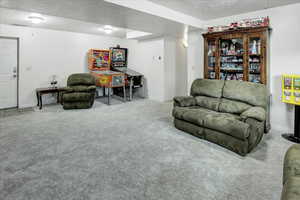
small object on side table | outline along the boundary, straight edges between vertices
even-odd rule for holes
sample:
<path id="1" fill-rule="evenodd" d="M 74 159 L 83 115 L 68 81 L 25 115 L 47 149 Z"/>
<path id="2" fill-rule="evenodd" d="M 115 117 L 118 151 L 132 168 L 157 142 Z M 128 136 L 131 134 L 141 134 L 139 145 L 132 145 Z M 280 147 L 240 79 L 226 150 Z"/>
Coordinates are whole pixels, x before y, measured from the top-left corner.
<path id="1" fill-rule="evenodd" d="M 37 106 L 39 106 L 39 109 L 42 109 L 42 95 L 45 94 L 57 93 L 57 103 L 61 102 L 60 101 L 60 94 L 61 88 L 55 87 L 49 87 L 47 88 L 37 88 L 36 91 L 37 102 Z"/>

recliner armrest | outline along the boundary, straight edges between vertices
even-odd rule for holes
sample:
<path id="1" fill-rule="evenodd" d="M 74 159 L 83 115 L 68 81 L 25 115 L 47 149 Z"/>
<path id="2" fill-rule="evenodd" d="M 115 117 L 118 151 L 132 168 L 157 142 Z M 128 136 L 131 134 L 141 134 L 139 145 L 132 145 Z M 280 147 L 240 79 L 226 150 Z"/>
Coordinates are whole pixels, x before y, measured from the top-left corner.
<path id="1" fill-rule="evenodd" d="M 73 88 L 67 86 L 67 87 L 60 88 L 60 91 L 64 93 L 67 93 L 75 91 L 73 89 Z"/>
<path id="2" fill-rule="evenodd" d="M 245 111 L 240 115 L 243 119 L 252 118 L 262 122 L 266 120 L 266 112 L 264 108 L 260 107 L 252 107 L 250 108 Z"/>
<path id="3" fill-rule="evenodd" d="M 86 89 L 91 90 L 96 90 L 96 86 L 92 85 L 93 86 L 88 86 L 88 88 Z"/>
<path id="4" fill-rule="evenodd" d="M 174 102 L 174 106 L 185 107 L 195 106 L 196 104 L 196 99 L 192 96 L 177 96 L 179 97 L 175 97 L 173 98 Z"/>

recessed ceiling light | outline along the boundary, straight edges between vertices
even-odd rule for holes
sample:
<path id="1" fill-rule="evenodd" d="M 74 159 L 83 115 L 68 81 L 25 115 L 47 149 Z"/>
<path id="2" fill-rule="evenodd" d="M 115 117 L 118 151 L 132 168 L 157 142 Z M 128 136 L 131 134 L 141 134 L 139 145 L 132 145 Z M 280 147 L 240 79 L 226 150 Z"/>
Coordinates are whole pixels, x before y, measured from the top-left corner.
<path id="1" fill-rule="evenodd" d="M 31 21 L 31 23 L 35 24 L 39 24 L 43 22 L 45 22 L 45 18 L 40 14 L 36 13 L 32 13 L 31 15 L 27 17 L 27 20 Z"/>
<path id="2" fill-rule="evenodd" d="M 99 28 L 99 30 L 105 32 L 106 34 L 110 34 L 114 31 L 118 29 L 114 27 L 113 27 L 110 25 L 105 25 L 103 28 Z"/>

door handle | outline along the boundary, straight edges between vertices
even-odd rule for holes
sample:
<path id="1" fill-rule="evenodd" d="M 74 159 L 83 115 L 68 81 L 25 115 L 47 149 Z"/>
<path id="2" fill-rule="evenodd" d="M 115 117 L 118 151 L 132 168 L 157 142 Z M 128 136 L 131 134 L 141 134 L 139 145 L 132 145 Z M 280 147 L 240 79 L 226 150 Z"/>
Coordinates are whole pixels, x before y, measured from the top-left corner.
<path id="1" fill-rule="evenodd" d="M 17 78 L 17 74 L 15 74 L 14 73 L 13 78 Z"/>

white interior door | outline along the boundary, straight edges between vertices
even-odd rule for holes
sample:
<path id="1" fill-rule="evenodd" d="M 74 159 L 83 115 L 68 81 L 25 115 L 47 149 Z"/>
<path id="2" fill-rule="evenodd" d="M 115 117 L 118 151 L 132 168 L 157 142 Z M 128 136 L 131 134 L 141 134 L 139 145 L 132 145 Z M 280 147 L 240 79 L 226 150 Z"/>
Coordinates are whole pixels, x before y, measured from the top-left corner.
<path id="1" fill-rule="evenodd" d="M 16 39 L 2 38 L 0 36 L 0 109 L 17 107 L 18 103 L 18 68 L 18 40 Z"/>

